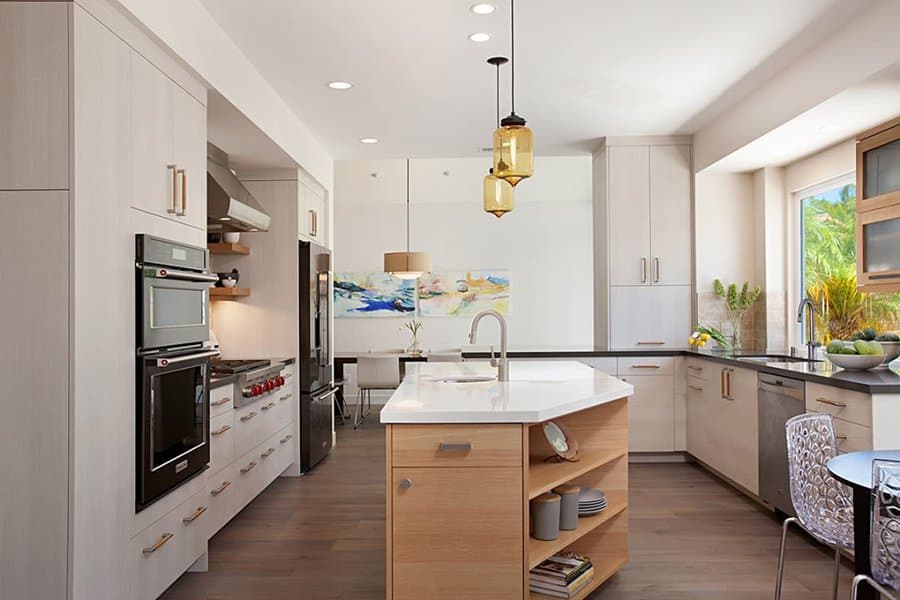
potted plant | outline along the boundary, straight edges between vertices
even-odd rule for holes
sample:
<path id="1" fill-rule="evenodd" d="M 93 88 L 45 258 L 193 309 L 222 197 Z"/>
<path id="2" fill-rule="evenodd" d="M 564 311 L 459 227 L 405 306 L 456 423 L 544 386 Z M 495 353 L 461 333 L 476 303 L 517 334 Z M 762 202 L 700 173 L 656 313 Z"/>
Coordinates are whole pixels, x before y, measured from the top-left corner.
<path id="1" fill-rule="evenodd" d="M 412 337 L 412 342 L 407 351 L 413 356 L 417 356 L 421 355 L 421 350 L 419 347 L 419 342 L 418 335 L 424 324 L 418 320 L 414 319 L 404 323 L 402 327 L 409 331 Z"/>
<path id="2" fill-rule="evenodd" d="M 761 292 L 758 285 L 754 290 L 750 290 L 749 283 L 745 281 L 739 290 L 736 283 L 731 283 L 726 287 L 719 279 L 715 279 L 713 283 L 714 290 L 717 296 L 724 301 L 728 320 L 732 328 L 733 340 L 731 346 L 734 351 L 740 351 L 742 347 L 741 332 L 741 323 L 744 316 L 758 298 Z"/>

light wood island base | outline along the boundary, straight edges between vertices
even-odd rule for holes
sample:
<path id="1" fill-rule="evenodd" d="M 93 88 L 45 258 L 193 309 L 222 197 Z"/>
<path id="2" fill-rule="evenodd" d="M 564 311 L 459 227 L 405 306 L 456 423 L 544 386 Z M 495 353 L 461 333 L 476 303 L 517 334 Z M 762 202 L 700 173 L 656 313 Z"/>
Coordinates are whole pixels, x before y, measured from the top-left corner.
<path id="1" fill-rule="evenodd" d="M 622 398 L 555 418 L 580 442 L 580 461 L 562 462 L 546 459 L 553 455 L 544 437 L 540 423 L 498 424 L 386 424 L 387 598 L 391 600 L 460 599 L 475 600 L 522 599 L 547 600 L 550 596 L 529 592 L 529 570 L 559 550 L 568 549 L 590 556 L 594 566 L 594 578 L 575 598 L 584 598 L 615 573 L 628 559 L 627 398 Z M 576 530 L 562 531 L 555 541 L 540 541 L 529 536 L 529 500 L 566 482 L 604 490 L 609 506 L 598 515 L 581 518 Z"/>

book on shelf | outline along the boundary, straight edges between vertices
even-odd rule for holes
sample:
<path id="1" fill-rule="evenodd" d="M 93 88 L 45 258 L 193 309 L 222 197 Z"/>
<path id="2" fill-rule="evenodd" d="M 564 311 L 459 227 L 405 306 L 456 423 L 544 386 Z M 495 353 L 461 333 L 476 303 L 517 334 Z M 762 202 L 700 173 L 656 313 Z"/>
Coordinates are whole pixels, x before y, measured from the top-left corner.
<path id="1" fill-rule="evenodd" d="M 588 557 L 572 552 L 562 551 L 551 556 L 529 571 L 532 578 L 537 576 L 549 578 L 553 581 L 562 581 L 567 584 L 579 576 L 584 571 L 589 568 L 591 563 Z"/>
<path id="2" fill-rule="evenodd" d="M 588 562 L 588 568 L 573 580 L 566 584 L 561 582 L 557 584 L 553 584 L 540 581 L 531 580 L 530 585 L 530 591 L 554 597 L 569 599 L 576 595 L 593 579 L 594 571 L 593 567 Z"/>

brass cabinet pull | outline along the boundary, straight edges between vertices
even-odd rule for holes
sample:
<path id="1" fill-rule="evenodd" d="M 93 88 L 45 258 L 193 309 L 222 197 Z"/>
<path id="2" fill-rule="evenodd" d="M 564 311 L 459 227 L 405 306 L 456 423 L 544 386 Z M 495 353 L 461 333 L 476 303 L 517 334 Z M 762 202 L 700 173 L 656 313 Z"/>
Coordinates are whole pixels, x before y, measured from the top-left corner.
<path id="1" fill-rule="evenodd" d="M 212 496 L 217 496 L 225 490 L 231 485 L 231 482 L 226 480 L 222 482 L 222 483 L 218 488 L 214 489 L 210 492 Z"/>
<path id="2" fill-rule="evenodd" d="M 734 400 L 731 393 L 732 389 L 731 382 L 731 377 L 734 371 L 735 370 L 731 368 L 727 368 L 729 369 L 725 369 L 726 373 L 726 386 L 727 384 L 725 398 L 729 400 Z"/>
<path id="3" fill-rule="evenodd" d="M 239 418 L 242 422 L 246 422 L 249 421 L 257 416 L 257 412 L 250 412 L 250 413 Z"/>
<path id="4" fill-rule="evenodd" d="M 692 365 L 687 365 L 687 369 L 699 372 L 703 372 L 703 368 Z"/>
<path id="5" fill-rule="evenodd" d="M 660 281 L 660 260 L 657 256 L 654 259 L 654 268 L 655 270 L 654 283 L 659 283 Z"/>
<path id="6" fill-rule="evenodd" d="M 310 218 L 310 229 L 309 234 L 313 237 L 317 237 L 317 212 L 313 209 L 309 209 L 308 211 Z"/>
<path id="7" fill-rule="evenodd" d="M 720 374 L 720 387 L 721 397 L 726 398 L 726 386 L 725 382 L 727 374 L 727 369 L 723 368 Z"/>
<path id="8" fill-rule="evenodd" d="M 459 452 L 468 452 L 472 450 L 472 442 L 451 443 L 441 442 L 440 441 L 438 451 Z"/>
<path id="9" fill-rule="evenodd" d="M 641 283 L 647 283 L 647 260 L 644 256 L 641 259 Z"/>
<path id="10" fill-rule="evenodd" d="M 282 401 L 285 401 L 291 398 L 292 396 L 292 394 L 287 394 L 285 395 L 280 397 L 281 402 Z"/>
<path id="11" fill-rule="evenodd" d="M 686 386 L 690 389 L 697 391 L 703 391 L 703 388 L 701 387 L 689 384 Z"/>
<path id="12" fill-rule="evenodd" d="M 282 444 L 284 444 L 291 440 L 293 436 L 291 435 L 293 434 L 289 434 L 280 440 L 281 445 Z"/>
<path id="13" fill-rule="evenodd" d="M 176 216 L 184 216 L 186 204 L 185 199 L 185 193 L 186 177 L 184 169 L 177 169 L 175 174 L 180 174 L 181 178 L 181 194 L 182 200 L 180 209 L 175 212 Z"/>
<path id="14" fill-rule="evenodd" d="M 192 514 L 184 518 L 183 519 L 183 523 L 190 523 L 194 521 L 206 512 L 208 506 L 199 506 Z"/>
<path id="15" fill-rule="evenodd" d="M 224 398 L 222 399 L 211 402 L 211 406 L 220 406 L 232 401 L 232 399 L 230 398 Z"/>
<path id="16" fill-rule="evenodd" d="M 666 341 L 645 341 L 639 340 L 636 345 L 665 345 Z"/>
<path id="17" fill-rule="evenodd" d="M 170 205 L 166 211 L 170 214 L 177 214 L 177 185 L 176 164 L 167 164 L 166 166 L 169 171 L 171 171 L 171 198 Z"/>
<path id="18" fill-rule="evenodd" d="M 211 435 L 216 436 L 223 434 L 230 430 L 231 430 L 232 426 L 230 425 L 224 425 L 219 429 L 211 432 Z"/>
<path id="19" fill-rule="evenodd" d="M 636 364 L 631 366 L 631 368 L 636 369 L 657 369 L 661 368 L 660 365 L 646 364 Z"/>
<path id="20" fill-rule="evenodd" d="M 266 458 L 272 455 L 275 451 L 275 449 L 270 447 L 265 451 L 261 454 L 261 458 Z"/>
<path id="21" fill-rule="evenodd" d="M 843 408 L 847 406 L 846 403 L 830 400 L 826 398 L 822 397 L 816 398 L 816 402 L 829 405 L 836 407 Z"/>
<path id="22" fill-rule="evenodd" d="M 175 536 L 173 533 L 164 533 L 156 543 L 151 546 L 147 548 L 143 548 L 142 551 L 144 555 L 148 555 L 153 553 L 160 549 L 164 545 Z"/>
<path id="23" fill-rule="evenodd" d="M 257 466 L 257 463 L 252 461 L 245 467 L 241 468 L 240 473 L 245 474 L 249 472 L 256 466 Z"/>
<path id="24" fill-rule="evenodd" d="M 261 408 L 264 412 L 276 406 L 276 402 L 270 402 L 267 404 L 262 406 Z"/>
<path id="25" fill-rule="evenodd" d="M 848 439 L 846 435 L 835 434 L 835 438 L 840 441 L 844 441 Z"/>

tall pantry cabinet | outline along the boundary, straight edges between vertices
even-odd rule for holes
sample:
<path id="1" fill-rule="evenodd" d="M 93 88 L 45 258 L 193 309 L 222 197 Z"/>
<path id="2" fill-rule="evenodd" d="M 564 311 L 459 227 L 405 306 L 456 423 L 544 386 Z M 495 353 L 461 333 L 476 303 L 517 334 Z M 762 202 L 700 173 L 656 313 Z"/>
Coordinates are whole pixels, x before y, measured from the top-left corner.
<path id="1" fill-rule="evenodd" d="M 692 171 L 690 138 L 607 138 L 595 153 L 593 163 L 595 271 L 595 344 L 604 347 L 653 349 L 684 346 L 692 325 Z"/>
<path id="2" fill-rule="evenodd" d="M 134 232 L 144 232 L 197 245 L 205 244 L 205 196 L 206 88 L 111 2 L 102 0 L 0 2 L 0 219 L 7 226 L 0 251 L 0 324 L 4 343 L 0 352 L 0 378 L 21 384 L 3 405 L 4 415 L 0 423 L 0 577 L 1 597 L 70 600 L 131 597 L 130 580 L 134 561 L 129 552 L 135 518 Z M 187 178 L 179 180 L 173 207 L 173 179 L 165 166 L 140 157 L 159 150 L 159 160 L 177 164 Z M 144 92 L 157 89 L 165 100 L 161 119 L 151 113 Z"/>

